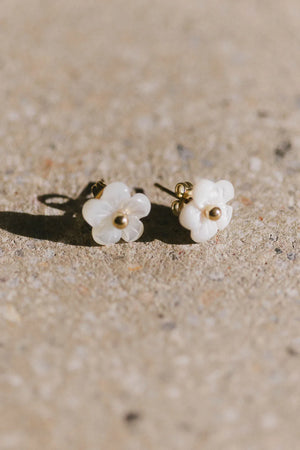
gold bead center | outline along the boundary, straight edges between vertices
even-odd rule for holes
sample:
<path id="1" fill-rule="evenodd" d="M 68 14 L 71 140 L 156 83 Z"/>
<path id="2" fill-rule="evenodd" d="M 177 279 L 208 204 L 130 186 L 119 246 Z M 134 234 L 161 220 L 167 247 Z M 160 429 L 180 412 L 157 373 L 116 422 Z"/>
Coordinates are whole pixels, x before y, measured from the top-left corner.
<path id="1" fill-rule="evenodd" d="M 113 221 L 113 225 L 117 228 L 119 229 L 123 229 L 127 227 L 128 223 L 128 216 L 125 214 L 121 212 L 119 212 L 114 216 Z"/>
<path id="2" fill-rule="evenodd" d="M 214 207 L 208 206 L 205 210 L 205 214 L 208 219 L 214 221 L 216 221 L 220 219 L 222 215 L 222 212 L 220 208 L 218 207 Z"/>

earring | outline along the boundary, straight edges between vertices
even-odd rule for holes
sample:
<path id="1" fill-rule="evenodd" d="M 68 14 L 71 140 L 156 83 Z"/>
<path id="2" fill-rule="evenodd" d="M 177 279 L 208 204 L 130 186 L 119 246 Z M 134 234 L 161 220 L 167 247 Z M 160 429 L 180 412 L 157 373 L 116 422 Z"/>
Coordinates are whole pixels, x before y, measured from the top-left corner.
<path id="1" fill-rule="evenodd" d="M 175 193 L 157 183 L 156 186 L 176 198 L 172 203 L 171 208 L 174 215 L 179 216 L 179 221 L 181 225 L 191 231 L 191 239 L 196 242 L 203 242 L 208 240 L 214 236 L 218 230 L 222 230 L 228 226 L 232 216 L 232 207 L 226 204 L 234 197 L 234 190 L 233 186 L 229 181 L 223 180 L 215 182 L 206 179 L 202 179 L 193 185 L 189 182 L 184 182 L 178 183 L 175 187 Z"/>
<path id="2" fill-rule="evenodd" d="M 138 192 L 131 197 L 130 190 L 124 183 L 118 182 L 114 182 L 107 185 L 101 180 L 92 186 L 92 192 L 95 198 L 89 200 L 83 205 L 82 214 L 87 223 L 92 226 L 92 234 L 93 238 L 98 244 L 107 245 L 117 243 L 121 238 L 127 242 L 135 241 L 140 238 L 144 230 L 143 224 L 140 219 L 148 215 L 151 208 L 151 204 L 147 196 Z"/>

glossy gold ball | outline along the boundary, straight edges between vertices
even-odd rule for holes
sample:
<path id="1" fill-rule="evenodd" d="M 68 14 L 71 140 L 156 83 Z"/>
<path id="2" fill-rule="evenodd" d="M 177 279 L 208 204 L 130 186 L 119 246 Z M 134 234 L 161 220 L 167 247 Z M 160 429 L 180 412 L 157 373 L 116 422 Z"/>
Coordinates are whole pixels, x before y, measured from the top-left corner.
<path id="1" fill-rule="evenodd" d="M 222 215 L 222 212 L 220 208 L 218 207 L 212 207 L 208 212 L 208 218 L 213 221 L 216 221 L 220 219 Z"/>
<path id="2" fill-rule="evenodd" d="M 126 214 L 118 213 L 114 216 L 113 223 L 113 224 L 116 228 L 121 229 L 123 229 L 127 227 L 128 223 L 128 217 Z"/>

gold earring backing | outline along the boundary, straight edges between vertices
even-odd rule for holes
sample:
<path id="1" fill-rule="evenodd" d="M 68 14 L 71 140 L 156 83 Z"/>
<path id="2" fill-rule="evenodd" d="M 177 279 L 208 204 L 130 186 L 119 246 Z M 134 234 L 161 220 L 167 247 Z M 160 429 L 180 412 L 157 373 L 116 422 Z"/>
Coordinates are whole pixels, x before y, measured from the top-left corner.
<path id="1" fill-rule="evenodd" d="M 101 179 L 93 185 L 92 184 L 91 191 L 93 195 L 96 199 L 100 199 L 103 193 L 103 191 L 106 186 L 106 184 L 103 179 Z"/>
<path id="2" fill-rule="evenodd" d="M 172 196 L 177 198 L 172 202 L 171 207 L 172 211 L 175 216 L 179 216 L 180 213 L 184 205 L 188 203 L 192 198 L 193 184 L 187 181 L 183 182 L 181 182 L 176 184 L 174 192 L 166 188 L 158 183 L 155 183 L 155 186 Z"/>

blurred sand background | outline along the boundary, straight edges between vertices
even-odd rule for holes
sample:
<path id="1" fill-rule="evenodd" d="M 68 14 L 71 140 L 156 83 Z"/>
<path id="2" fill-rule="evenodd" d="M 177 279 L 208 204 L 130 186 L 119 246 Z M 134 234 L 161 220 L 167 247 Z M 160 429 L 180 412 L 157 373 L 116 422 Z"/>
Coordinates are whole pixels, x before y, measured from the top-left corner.
<path id="1" fill-rule="evenodd" d="M 0 0 L 0 87 L 1 109 L 0 134 L 0 356 L 0 450 L 145 450 L 298 450 L 300 440 L 300 330 L 299 257 L 296 242 L 299 219 L 300 78 L 300 5 L 298 0 L 159 0 L 39 0 Z M 88 183 L 102 177 L 144 189 L 154 203 L 142 241 L 102 248 L 92 244 L 89 228 L 79 215 Z M 153 186 L 157 181 L 171 188 L 179 181 L 193 181 L 202 176 L 215 180 L 227 178 L 235 185 L 234 216 L 230 227 L 206 244 L 191 244 L 188 232 L 180 228 L 169 210 L 171 198 Z"/>

